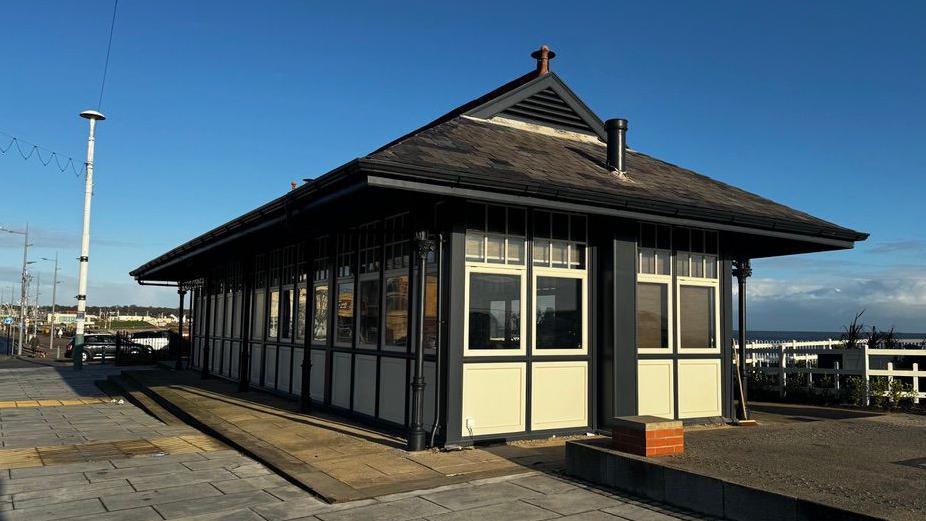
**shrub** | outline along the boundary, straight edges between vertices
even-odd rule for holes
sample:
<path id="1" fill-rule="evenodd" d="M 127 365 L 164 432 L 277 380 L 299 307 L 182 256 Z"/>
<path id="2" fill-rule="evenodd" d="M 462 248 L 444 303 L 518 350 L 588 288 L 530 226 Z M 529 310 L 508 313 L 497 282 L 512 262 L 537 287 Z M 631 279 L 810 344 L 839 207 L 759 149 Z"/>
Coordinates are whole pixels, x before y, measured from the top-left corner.
<path id="1" fill-rule="evenodd" d="M 887 394 L 888 403 L 890 406 L 897 407 L 904 406 L 908 407 L 912 406 L 912 401 L 915 396 L 912 385 L 897 379 L 893 379 L 888 385 Z"/>
<path id="2" fill-rule="evenodd" d="M 870 377 L 869 388 L 870 401 L 871 405 L 878 407 L 886 407 L 890 405 L 889 388 L 887 377 Z"/>
<path id="3" fill-rule="evenodd" d="M 861 406 L 865 406 L 868 395 L 868 389 L 864 378 L 859 376 L 853 376 L 848 379 L 845 389 L 846 397 L 848 402 L 854 405 Z"/>

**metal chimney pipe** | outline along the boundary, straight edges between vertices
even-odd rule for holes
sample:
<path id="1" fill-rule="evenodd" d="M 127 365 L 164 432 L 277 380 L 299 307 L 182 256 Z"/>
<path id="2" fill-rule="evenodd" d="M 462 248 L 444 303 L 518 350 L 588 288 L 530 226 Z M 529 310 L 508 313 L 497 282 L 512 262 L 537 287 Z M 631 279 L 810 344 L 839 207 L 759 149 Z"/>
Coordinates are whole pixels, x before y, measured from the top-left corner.
<path id="1" fill-rule="evenodd" d="M 605 122 L 605 126 L 607 137 L 607 165 L 610 170 L 620 172 L 626 172 L 625 161 L 626 139 L 626 134 L 628 127 L 628 123 L 626 119 L 610 119 Z"/>

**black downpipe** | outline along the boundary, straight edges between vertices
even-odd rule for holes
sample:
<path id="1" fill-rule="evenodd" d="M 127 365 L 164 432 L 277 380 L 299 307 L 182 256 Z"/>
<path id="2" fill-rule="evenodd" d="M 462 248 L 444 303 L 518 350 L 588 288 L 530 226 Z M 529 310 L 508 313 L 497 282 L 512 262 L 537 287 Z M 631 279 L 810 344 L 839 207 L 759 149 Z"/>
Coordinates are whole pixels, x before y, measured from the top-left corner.
<path id="1" fill-rule="evenodd" d="M 441 400 L 441 373 L 442 351 L 442 325 L 443 321 L 442 308 L 442 289 L 444 276 L 443 271 L 443 234 L 439 232 L 437 246 L 437 292 L 436 326 L 437 328 L 436 334 L 435 395 L 435 403 L 434 418 L 430 440 L 430 447 L 434 448 L 436 435 L 439 427 L 442 427 L 440 416 L 441 410 L 440 406 Z"/>

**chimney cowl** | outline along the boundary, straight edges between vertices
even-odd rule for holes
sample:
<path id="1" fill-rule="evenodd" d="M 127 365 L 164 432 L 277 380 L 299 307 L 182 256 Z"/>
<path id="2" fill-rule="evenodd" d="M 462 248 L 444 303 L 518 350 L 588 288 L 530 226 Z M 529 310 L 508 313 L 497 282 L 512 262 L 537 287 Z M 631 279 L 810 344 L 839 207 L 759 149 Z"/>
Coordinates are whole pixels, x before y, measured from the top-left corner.
<path id="1" fill-rule="evenodd" d="M 605 122 L 607 153 L 607 165 L 609 169 L 622 175 L 626 173 L 625 157 L 626 147 L 626 135 L 628 127 L 628 123 L 626 119 L 609 119 Z"/>
<path id="2" fill-rule="evenodd" d="M 548 45 L 542 45 L 539 49 L 531 53 L 531 57 L 537 60 L 537 67 L 536 71 L 539 76 L 545 75 L 549 73 L 549 61 L 556 57 L 556 53 L 549 49 Z"/>

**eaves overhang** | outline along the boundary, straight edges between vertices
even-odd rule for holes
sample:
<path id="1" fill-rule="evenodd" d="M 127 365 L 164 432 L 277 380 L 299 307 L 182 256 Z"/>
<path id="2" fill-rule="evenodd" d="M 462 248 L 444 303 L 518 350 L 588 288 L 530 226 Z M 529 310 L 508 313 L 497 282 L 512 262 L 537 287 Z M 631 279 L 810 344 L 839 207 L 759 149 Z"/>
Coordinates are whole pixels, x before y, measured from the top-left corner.
<path id="1" fill-rule="evenodd" d="M 492 201 L 513 203 L 539 207 L 555 207 L 565 210 L 661 222 L 803 241 L 838 249 L 851 249 L 855 242 L 867 239 L 869 234 L 839 227 L 824 228 L 793 221 L 785 221 L 758 215 L 720 211 L 714 209 L 651 199 L 632 199 L 612 194 L 593 192 L 553 184 L 519 183 L 495 177 L 408 165 L 386 160 L 364 158 L 359 160 L 359 166 L 366 175 L 369 186 L 407 190 Z"/>

